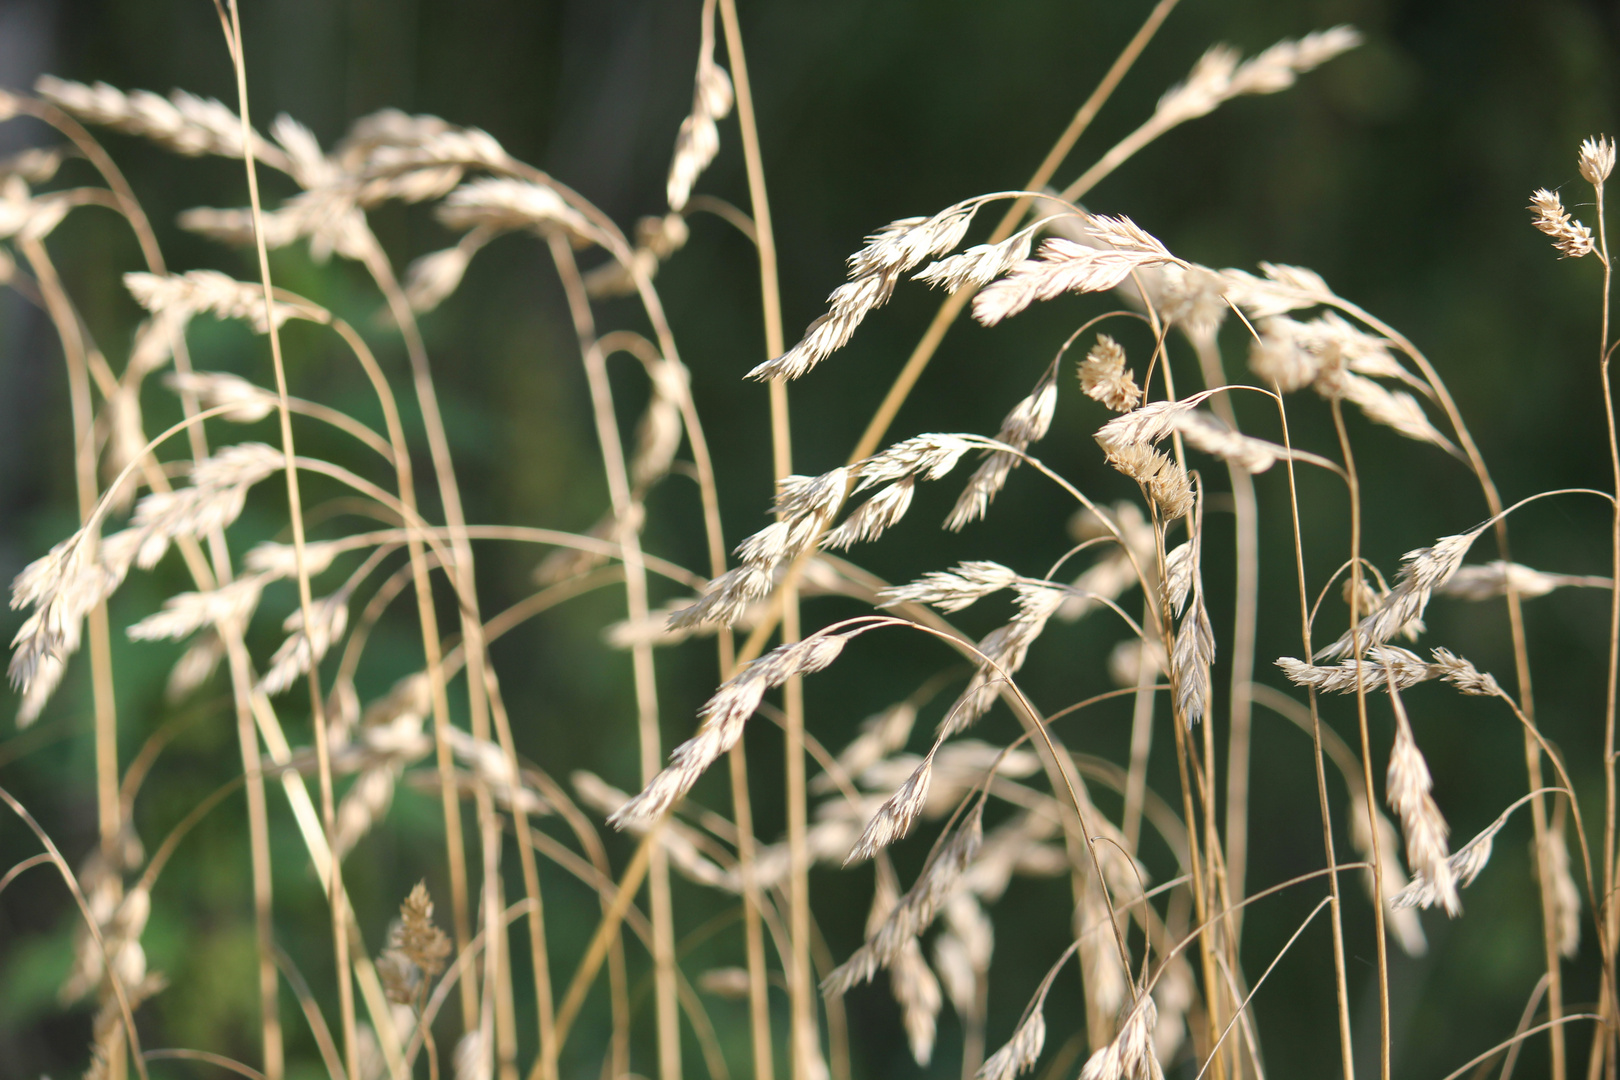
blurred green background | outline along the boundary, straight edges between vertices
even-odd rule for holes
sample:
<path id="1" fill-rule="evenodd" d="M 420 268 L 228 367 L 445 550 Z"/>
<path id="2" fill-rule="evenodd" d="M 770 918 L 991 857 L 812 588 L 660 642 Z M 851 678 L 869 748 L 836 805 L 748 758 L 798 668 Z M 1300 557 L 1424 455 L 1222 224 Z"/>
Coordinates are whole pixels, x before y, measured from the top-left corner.
<path id="1" fill-rule="evenodd" d="M 1184 257 L 1215 267 L 1297 262 L 1399 329 L 1429 354 L 1456 396 L 1507 502 L 1550 487 L 1610 487 L 1597 382 L 1599 266 L 1559 262 L 1522 210 L 1532 188 L 1562 186 L 1576 216 L 1595 217 L 1574 165 L 1580 138 L 1615 128 L 1620 7 L 1576 0 L 1184 0 L 1058 176 L 1064 184 L 1137 123 L 1213 41 L 1255 52 L 1277 39 L 1348 21 L 1368 41 L 1283 94 L 1237 101 L 1152 145 L 1088 196 L 1092 208 L 1129 215 Z M 741 5 L 779 246 L 790 342 L 842 279 L 842 260 L 878 225 L 1022 182 L 1146 13 L 1148 3 L 746 0 Z M 698 0 L 282 0 L 244 5 L 256 124 L 288 111 L 330 145 L 356 116 L 389 105 L 479 127 L 596 202 L 624 226 L 663 209 L 664 171 L 690 96 L 698 33 Z M 585 529 L 608 506 L 577 348 L 543 247 L 513 236 L 479 255 L 460 293 L 424 322 L 471 521 Z M 1541 967 L 1526 817 L 1514 817 L 1457 922 L 1426 915 L 1430 954 L 1394 962 L 1395 1066 L 1400 1076 L 1442 1075 L 1512 1031 Z M 245 811 L 231 799 L 188 838 L 158 886 L 145 948 L 174 984 L 142 1011 L 146 1045 L 200 1047 L 256 1061 L 257 1025 Z M 657 276 L 717 461 L 728 544 L 765 521 L 770 471 L 766 390 L 739 377 L 764 356 L 756 270 L 748 242 L 715 216 L 695 216 L 691 241 Z M 628 657 L 600 644 L 601 629 L 623 615 L 623 594 L 610 588 L 542 616 L 493 647 L 522 752 L 560 779 L 583 767 L 632 790 L 637 776 Z M 236 100 L 218 23 L 205 0 L 0 2 L 0 84 L 25 90 L 40 74 Z M 75 527 L 66 379 L 49 323 L 13 294 L 0 298 L 0 576 L 7 579 Z M 0 898 L 0 1076 L 69 1075 L 83 1066 L 91 1014 L 55 1004 L 76 917 L 59 882 L 33 870 Z M 1072 329 L 1109 300 L 1071 297 L 990 330 L 958 323 L 892 431 L 993 431 Z M 1037 574 L 1068 547 L 1069 504 L 1021 469 L 983 522 L 958 535 L 937 530 L 961 480 L 924 487 L 904 525 L 854 558 L 893 582 L 978 557 Z M 1590 589 L 1532 601 L 1527 612 L 1540 713 L 1600 820 L 1606 595 Z M 810 473 L 841 463 L 940 299 L 909 284 L 843 350 L 792 389 L 795 467 Z M 1477 523 L 1486 513 L 1476 485 L 1454 460 L 1353 419 L 1366 502 L 1364 553 L 1389 574 L 1403 552 Z M 1524 787 L 1520 735 L 1504 707 L 1426 687 L 1408 701 L 1457 843 L 1482 827 Z M 23 757 L 0 745 L 0 783 L 30 807 L 73 861 L 95 845 L 88 669 L 79 657 Z M 1251 890 L 1322 864 L 1309 743 L 1290 724 L 1257 710 Z M 131 137 L 104 137 L 159 229 L 170 265 L 254 276 L 248 260 L 173 227 L 184 208 L 246 204 L 240 162 L 181 158 Z M 1336 1073 L 1329 936 L 1319 922 L 1256 998 L 1256 1022 L 1272 1076 Z M 951 659 L 934 645 L 892 634 L 868 637 L 807 686 L 810 731 L 832 748 Z M 373 944 L 411 884 L 423 877 L 448 909 L 437 798 L 401 790 L 387 823 L 351 856 L 347 879 Z M 241 769 L 223 681 L 192 698 L 196 719 L 162 756 L 136 803 L 135 823 L 150 849 L 196 801 Z M 1018 881 L 998 908 L 988 1044 L 1000 1045 L 1069 931 L 1067 883 Z M 50 239 L 70 290 L 117 367 L 139 313 L 118 282 L 139 254 L 114 218 L 78 213 Z M 174 559 L 125 585 L 112 606 L 123 761 L 170 714 L 161 689 L 178 648 L 126 642 L 120 631 L 186 585 Z M 271 790 L 278 939 L 318 988 L 332 986 L 326 911 L 279 793 Z M 1607 574 L 1608 527 L 1596 499 L 1544 501 L 1514 519 L 1515 558 L 1543 570 Z M 1031 698 L 1050 711 L 1104 689 L 1117 625 L 1098 617 L 1048 630 L 1024 670 Z M 1299 651 L 1285 475 L 1263 476 L 1261 680 L 1281 684 L 1268 660 Z M 361 325 L 403 391 L 404 355 L 361 271 L 290 249 L 272 259 L 278 280 Z M 1044 459 L 1099 500 L 1134 496 L 1089 438 L 1104 416 L 1066 377 Z M 286 336 L 293 392 L 375 419 L 370 389 L 330 336 L 300 329 Z M 882 977 L 849 996 L 855 1077 L 918 1076 Z M 1449 646 L 1511 682 L 1505 611 L 1498 603 L 1431 607 L 1427 644 Z M 658 654 L 665 746 L 684 738 L 715 679 L 713 647 L 698 642 Z M 1346 557 L 1348 513 L 1341 484 L 1305 476 L 1303 532 L 1313 590 Z M 838 958 L 859 944 L 871 889 L 870 869 L 814 873 L 815 913 Z M 704 565 L 694 487 L 677 476 L 651 497 L 647 549 L 695 568 Z M 1345 915 L 1361 1069 L 1377 1062 L 1371 913 L 1356 882 Z M 598 915 L 593 894 L 544 866 L 554 960 L 570 971 Z M 1256 974 L 1321 895 L 1314 884 L 1254 908 L 1246 925 L 1246 964 Z M 210 322 L 192 333 L 195 364 L 270 381 L 263 341 Z M 421 664 L 411 616 L 380 628 L 359 682 L 369 698 Z M 486 613 L 528 595 L 534 549 L 486 545 L 478 569 Z M 760 835 L 780 835 L 780 738 L 762 721 L 748 732 Z M 398 266 L 450 239 L 427 213 L 388 207 L 373 222 Z M 1121 702 L 1068 729 L 1074 748 L 1123 760 L 1130 707 Z M 1230 630 L 1230 529 L 1217 517 L 1204 564 L 1223 650 Z M 595 1075 L 608 1026 L 600 989 L 565 1054 L 566 1075 Z M 748 205 L 735 120 L 697 190 Z M 1085 1021 L 1078 980 L 1067 973 L 1051 993 L 1047 1060 Z M 1334 453 L 1328 410 L 1308 394 L 1290 403 L 1295 443 Z M 744 1007 L 707 999 L 735 1074 L 749 1067 Z M 676 881 L 677 929 L 690 933 L 726 908 L 725 897 Z M 266 484 L 238 527 L 243 542 L 277 534 L 286 510 Z M 689 974 L 742 960 L 734 926 L 682 958 Z M 958 1075 L 961 1030 L 946 1006 L 931 1076 Z M 1590 926 L 1566 990 L 1572 1009 L 1596 993 Z M 292 593 L 269 596 L 249 645 L 268 656 Z M 318 1062 L 290 997 L 282 1003 L 292 1057 L 310 1077 Z M 623 366 L 614 381 L 627 430 L 645 398 L 644 380 Z M 0 820 L 0 862 L 9 865 L 37 850 L 15 819 Z M 44 129 L 17 120 L 0 128 L 0 152 L 50 141 Z M 653 1073 L 650 1009 L 642 1000 L 633 1067 Z M 807 629 L 857 611 L 847 600 L 807 603 Z M 618 301 L 598 309 L 602 328 L 642 327 L 634 307 Z M 299 448 L 352 461 L 348 445 L 310 428 Z M 154 381 L 145 398 L 151 431 L 176 410 Z M 903 879 L 917 871 L 931 834 L 896 849 Z M 982 635 L 1005 611 L 983 604 L 958 622 Z M 1518 1066 L 1522 1077 L 1546 1074 L 1545 1043 L 1534 1041 Z M 1374 709 L 1375 769 L 1391 735 L 1387 707 Z M 1016 726 L 999 710 L 975 734 L 999 742 Z M 1275 437 L 1275 418 L 1240 400 L 1253 431 Z M 1226 328 L 1227 370 L 1241 373 L 1246 345 Z M 169 1062 L 153 1076 L 209 1076 L 205 1066 Z M 1327 717 L 1351 737 L 1354 709 L 1332 701 Z M 292 694 L 284 706 L 295 741 L 309 736 Z M 1159 754 L 1154 784 L 1175 793 L 1169 753 Z M 1172 359 L 1188 386 L 1197 370 L 1184 346 Z M 722 785 L 706 782 L 696 796 L 724 810 Z M 1140 369 L 1147 338 L 1120 333 Z M 704 1068 L 688 1036 L 688 1075 Z M 275 440 L 271 422 L 244 436 Z"/>

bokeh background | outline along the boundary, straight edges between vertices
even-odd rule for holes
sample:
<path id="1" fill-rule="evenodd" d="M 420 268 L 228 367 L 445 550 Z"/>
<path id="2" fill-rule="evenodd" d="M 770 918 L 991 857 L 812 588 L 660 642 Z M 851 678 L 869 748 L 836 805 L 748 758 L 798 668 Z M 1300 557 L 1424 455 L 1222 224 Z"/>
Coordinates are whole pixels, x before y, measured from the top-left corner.
<path id="1" fill-rule="evenodd" d="M 1185 257 L 1213 266 L 1303 264 L 1426 349 L 1456 396 L 1507 501 L 1552 487 L 1610 486 L 1597 379 L 1599 267 L 1558 261 L 1522 210 L 1533 187 L 1562 185 L 1577 216 L 1594 217 L 1574 165 L 1580 138 L 1616 127 L 1620 8 L 1598 0 L 1184 0 L 1059 175 L 1064 183 L 1150 113 L 1154 101 L 1215 40 L 1254 52 L 1279 38 L 1349 21 L 1367 42 L 1282 95 L 1239 100 L 1155 143 L 1089 195 L 1094 208 L 1129 215 Z M 779 246 L 790 341 L 842 277 L 842 260 L 879 224 L 1023 181 L 1147 11 L 1147 2 L 749 0 L 741 5 Z M 698 31 L 698 0 L 280 0 L 244 5 L 249 72 L 258 126 L 285 110 L 331 143 L 356 116 L 389 105 L 483 128 L 629 225 L 660 209 L 675 128 L 689 107 Z M 555 276 L 540 245 L 507 237 L 478 257 L 460 293 L 424 322 L 471 521 L 585 529 L 608 505 L 581 369 Z M 1428 956 L 1394 963 L 1395 1067 L 1399 1075 L 1442 1075 L 1512 1031 L 1541 966 L 1524 816 L 1509 824 L 1460 921 L 1427 916 Z M 189 837 L 157 888 L 146 951 L 174 985 L 143 1010 L 147 1045 L 204 1047 L 253 1061 L 257 1035 L 245 811 L 230 800 Z M 739 379 L 764 354 L 756 272 L 748 242 L 715 216 L 696 215 L 691 240 L 657 277 L 717 460 L 728 543 L 757 529 L 768 507 L 770 463 L 765 389 Z M 622 594 L 605 589 L 541 617 L 494 646 L 522 752 L 560 779 L 582 767 L 634 789 L 636 772 L 628 657 L 602 646 L 601 629 L 624 613 Z M 0 85 L 26 89 L 38 74 L 235 99 L 214 10 L 204 0 L 0 1 Z M 8 578 L 75 527 L 66 382 L 49 323 L 14 294 L 0 295 L 0 578 Z M 59 883 L 36 871 L 0 896 L 0 1076 L 69 1075 L 83 1067 L 90 1012 L 56 1005 L 76 917 Z M 991 433 L 1073 327 L 1109 301 L 1081 298 L 1047 305 L 992 332 L 959 322 L 896 422 L 895 437 L 932 430 Z M 890 581 L 982 556 L 1037 574 L 1068 546 L 1069 504 L 1023 469 L 981 523 L 958 535 L 938 531 L 958 482 L 925 487 L 904 525 L 855 558 Z M 1607 595 L 1590 589 L 1531 602 L 1528 615 L 1540 711 L 1599 818 Z M 817 473 L 842 461 L 939 300 L 909 285 L 844 350 L 792 389 L 797 470 Z M 1352 420 L 1366 496 L 1366 555 L 1391 573 L 1401 553 L 1482 519 L 1482 496 L 1460 465 L 1436 451 Z M 1524 785 L 1520 734 L 1500 705 L 1421 687 L 1408 700 L 1458 840 L 1484 826 Z M 0 731 L 0 782 L 31 808 L 74 860 L 96 837 L 88 679 L 82 659 L 26 744 Z M 1287 722 L 1257 711 L 1250 889 L 1320 866 L 1321 846 L 1308 742 Z M 173 227 L 181 209 L 246 204 L 239 162 L 183 159 L 133 138 L 106 135 L 178 268 L 214 267 L 252 278 L 248 260 Z M 1336 1059 L 1326 921 L 1313 926 L 1257 999 L 1256 1020 L 1272 1075 L 1332 1076 Z M 808 684 L 809 730 L 832 748 L 951 660 L 936 645 L 874 635 Z M 347 879 L 373 943 L 416 879 L 447 898 L 436 797 L 401 790 L 387 823 L 351 856 Z M 239 766 L 225 689 L 218 683 L 185 706 L 197 714 L 157 763 L 134 809 L 148 846 Z M 998 1046 L 1068 932 L 1070 897 L 1064 882 L 1018 882 L 998 908 L 989 1041 Z M 118 279 L 139 264 L 133 241 L 108 214 L 74 216 L 50 240 L 72 294 L 117 365 L 139 314 Z M 128 583 L 112 605 L 123 760 L 169 715 L 161 687 L 178 649 L 126 642 L 118 631 L 185 586 L 177 564 Z M 332 986 L 326 912 L 283 803 L 272 789 L 278 939 L 318 987 Z M 1551 499 L 1514 518 L 1515 558 L 1544 570 L 1607 573 L 1608 527 L 1596 500 Z M 1024 685 L 1048 711 L 1104 689 L 1117 626 L 1097 617 L 1050 629 L 1030 657 Z M 1284 476 L 1263 476 L 1261 680 L 1281 684 L 1268 659 L 1299 650 Z M 405 359 L 360 271 L 289 249 L 272 260 L 278 280 L 362 325 L 401 386 Z M 1066 380 L 1044 458 L 1096 498 L 1129 496 L 1089 439 L 1104 415 Z M 918 1076 L 883 978 L 849 997 L 855 1077 Z M 329 336 L 292 332 L 288 352 L 294 392 L 372 418 L 369 389 Z M 658 654 L 666 747 L 684 737 L 715 678 L 713 649 L 698 643 Z M 1431 607 L 1431 641 L 1512 675 L 1501 603 Z M 1346 557 L 1348 510 L 1337 482 L 1302 481 L 1308 574 L 1318 584 Z M 651 497 L 647 548 L 696 568 L 703 562 L 694 488 L 674 477 Z M 871 872 L 815 871 L 816 918 L 839 958 L 861 940 Z M 1346 914 L 1361 1067 L 1376 1062 L 1371 911 L 1355 887 Z M 569 970 L 598 915 L 593 894 L 544 867 L 554 958 Z M 236 327 L 198 324 L 191 343 L 198 366 L 270 380 L 264 346 Z M 1247 965 L 1257 973 L 1319 897 L 1313 885 L 1253 909 L 1246 926 Z M 780 834 L 780 738 L 759 721 L 748 732 L 760 835 Z M 378 694 L 421 662 L 409 611 L 370 646 L 361 695 Z M 488 612 L 531 592 L 532 548 L 486 546 L 478 570 Z M 449 239 L 428 214 L 392 207 L 373 219 L 398 266 Z M 1122 703 L 1069 729 L 1072 747 L 1123 760 L 1130 707 Z M 697 190 L 748 204 L 735 121 L 724 122 L 720 156 Z M 1230 530 L 1216 521 L 1205 568 L 1223 647 L 1229 630 Z M 564 1060 L 569 1075 L 595 1075 L 608 1021 L 599 990 Z M 1067 973 L 1052 992 L 1048 1057 L 1084 1024 L 1078 979 Z M 1292 407 L 1295 442 L 1325 453 L 1335 447 L 1326 407 L 1302 396 Z M 734 1072 L 749 1061 L 743 1006 L 707 1000 Z M 742 960 L 734 924 L 682 956 L 689 974 Z M 696 931 L 730 901 L 677 881 L 678 930 Z M 276 535 L 286 510 L 266 484 L 238 528 L 245 541 Z M 250 643 L 261 658 L 274 648 L 291 592 L 270 597 Z M 958 1074 L 961 1031 L 946 1007 L 931 1077 Z M 1572 1007 L 1595 993 L 1590 926 L 1581 958 L 1567 968 Z M 637 416 L 646 389 L 628 366 L 614 373 L 623 423 Z M 0 860 L 9 865 L 36 850 L 16 820 L 0 821 Z M 44 129 L 17 120 L 0 128 L 0 153 L 49 141 Z M 317 1060 L 287 998 L 291 1057 L 312 1077 Z M 643 998 L 634 1066 L 651 1074 L 650 1014 Z M 808 603 L 809 628 L 855 611 L 847 600 Z M 896 850 L 904 879 L 921 864 L 930 832 Z M 300 447 L 343 458 L 349 447 L 311 428 Z M 628 303 L 600 309 L 603 328 L 642 325 Z M 175 411 L 155 381 L 146 395 L 151 426 Z M 982 634 L 1004 614 L 989 605 L 959 621 Z M 1542 1041 L 1520 1060 L 1520 1076 L 1547 1072 Z M 1247 347 L 1227 328 L 1227 369 L 1241 372 Z M 979 735 L 1009 739 L 1015 722 L 998 711 Z M 203 1077 L 203 1065 L 164 1063 L 153 1075 Z M 1275 420 L 1239 401 L 1255 431 L 1274 435 Z M 1374 710 L 1374 747 L 1389 745 L 1388 709 Z M 1351 735 L 1354 712 L 1333 701 L 1328 719 Z M 1154 783 L 1176 791 L 1165 754 Z M 688 1074 L 704 1068 L 688 1036 Z M 1148 342 L 1123 330 L 1138 360 Z M 697 792 L 724 809 L 719 786 Z"/>

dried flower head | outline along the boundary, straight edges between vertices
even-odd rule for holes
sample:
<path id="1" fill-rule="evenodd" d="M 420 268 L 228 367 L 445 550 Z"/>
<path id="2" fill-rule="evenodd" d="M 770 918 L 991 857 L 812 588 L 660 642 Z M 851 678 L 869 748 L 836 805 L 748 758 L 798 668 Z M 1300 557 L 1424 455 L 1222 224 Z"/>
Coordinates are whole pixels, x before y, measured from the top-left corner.
<path id="1" fill-rule="evenodd" d="M 1140 483 L 1157 508 L 1162 519 L 1167 523 L 1185 516 L 1192 510 L 1193 498 L 1189 479 L 1184 468 L 1146 442 L 1128 442 L 1106 450 L 1108 464 Z"/>
<path id="2" fill-rule="evenodd" d="M 1615 163 L 1616 152 L 1614 139 L 1604 136 L 1594 136 L 1584 140 L 1578 154 L 1578 168 L 1583 178 L 1595 186 L 1603 184 L 1612 171 Z"/>
<path id="3" fill-rule="evenodd" d="M 389 945 L 380 958 L 378 968 L 390 1000 L 403 1004 L 413 1004 L 427 982 L 444 970 L 445 962 L 452 951 L 452 941 L 432 922 L 433 904 L 424 882 L 419 882 L 400 906 L 400 919 L 390 928 Z"/>
<path id="4" fill-rule="evenodd" d="M 1546 189 L 1539 189 L 1533 193 L 1529 209 L 1534 213 L 1533 224 L 1535 228 L 1552 238 L 1554 246 L 1562 258 L 1581 257 L 1594 251 L 1594 242 L 1590 229 L 1570 216 L 1557 193 Z"/>
<path id="5" fill-rule="evenodd" d="M 1136 384 L 1133 372 L 1126 368 L 1126 357 L 1123 348 L 1111 337 L 1099 333 L 1096 342 L 1080 365 L 1079 376 L 1083 392 L 1115 412 L 1124 412 L 1136 407 L 1141 398 L 1141 390 Z"/>

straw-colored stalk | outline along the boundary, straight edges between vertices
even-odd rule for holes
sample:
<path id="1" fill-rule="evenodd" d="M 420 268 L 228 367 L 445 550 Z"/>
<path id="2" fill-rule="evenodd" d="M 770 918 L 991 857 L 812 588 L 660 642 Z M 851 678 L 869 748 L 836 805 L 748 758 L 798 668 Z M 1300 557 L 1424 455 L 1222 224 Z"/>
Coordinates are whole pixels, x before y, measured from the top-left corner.
<path id="1" fill-rule="evenodd" d="M 1388 962 L 1381 831 L 1378 826 L 1378 812 L 1374 802 L 1370 744 L 1359 605 L 1363 592 L 1363 565 L 1361 557 L 1361 504 L 1359 478 L 1344 419 L 1341 400 L 1334 398 L 1331 407 L 1345 472 L 1351 514 L 1350 551 L 1351 585 L 1349 608 L 1350 625 L 1354 636 L 1353 656 L 1356 666 L 1356 699 L 1361 754 L 1363 795 L 1372 852 L 1373 895 L 1378 901 L 1373 904 L 1378 970 L 1378 995 L 1380 1030 L 1380 1080 L 1391 1080 L 1391 1040 Z"/>
<path id="2" fill-rule="evenodd" d="M 648 616 L 646 572 L 634 519 L 630 483 L 603 354 L 596 337 L 594 317 L 567 237 L 556 231 L 548 237 L 551 253 L 564 287 L 586 371 L 625 573 L 628 616 L 633 622 L 644 623 Z M 680 1080 L 681 1069 L 673 927 L 666 856 L 660 846 L 652 850 L 648 877 L 654 932 L 655 990 L 660 1080 Z M 659 773 L 662 758 L 658 726 L 656 688 L 650 643 L 641 640 L 631 648 L 643 784 Z"/>
<path id="3" fill-rule="evenodd" d="M 1327 791 L 1321 722 L 1315 688 L 1308 688 L 1308 697 L 1319 808 L 1330 887 L 1336 1000 L 1342 1080 L 1354 1080 L 1354 1068 L 1342 916 L 1342 901 L 1331 814 Z M 1306 579 L 1295 464 L 1290 456 L 1285 462 L 1288 477 L 1293 547 L 1301 621 L 1302 645 L 1306 656 L 1313 655 L 1310 602 Z M 1274 384 L 1273 389 L 1278 396 L 1283 446 L 1291 446 L 1286 406 L 1281 403 L 1281 389 Z"/>
<path id="4" fill-rule="evenodd" d="M 316 627 L 311 587 L 304 551 L 305 539 L 285 367 L 283 361 L 266 243 L 264 236 L 247 89 L 244 43 L 237 6 L 230 4 L 228 17 L 224 8 L 219 11 L 234 69 L 244 150 L 244 162 L 253 217 L 255 238 L 278 401 L 279 422 L 296 564 L 300 606 L 304 627 Z M 346 904 L 339 859 L 331 858 L 328 887 L 346 1066 L 349 1076 L 358 1076 L 355 1014 L 349 955 L 349 940 L 345 917 Z M 333 794 L 326 725 L 317 664 L 311 662 L 309 676 L 312 723 L 319 764 L 322 801 L 322 820 L 329 850 L 334 830 Z"/>
<path id="5" fill-rule="evenodd" d="M 808 872 L 810 859 L 806 843 L 807 815 L 802 678 L 794 675 L 783 688 L 788 836 L 790 854 L 789 925 L 792 955 L 789 973 L 791 1071 L 795 1080 L 810 1080 L 819 1051 L 814 978 L 811 969 L 810 914 Z M 719 7 L 730 62 L 747 177 L 758 262 L 767 359 L 781 355 L 785 347 L 774 233 L 749 75 L 735 0 L 720 0 Z M 756 901 L 745 897 L 750 979 L 749 998 L 756 1080 L 771 1080 L 773 1069 L 770 1046 L 768 1004 Z M 786 380 L 780 377 L 769 382 L 773 476 L 777 482 L 792 473 L 792 445 Z M 798 641 L 800 633 L 797 591 L 789 584 L 782 595 L 782 642 Z M 746 779 L 738 761 L 739 780 Z"/>

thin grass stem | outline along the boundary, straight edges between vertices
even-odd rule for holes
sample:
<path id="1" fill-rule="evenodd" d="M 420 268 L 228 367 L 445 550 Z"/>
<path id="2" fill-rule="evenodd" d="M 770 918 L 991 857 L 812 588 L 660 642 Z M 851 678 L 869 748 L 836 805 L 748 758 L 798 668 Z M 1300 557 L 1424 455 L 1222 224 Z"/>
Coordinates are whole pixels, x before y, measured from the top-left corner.
<path id="1" fill-rule="evenodd" d="M 309 575 L 304 552 L 304 529 L 291 423 L 288 388 L 277 321 L 255 162 L 246 77 L 245 50 L 237 4 L 231 0 L 228 17 L 224 6 L 218 9 L 234 69 L 246 176 L 248 184 L 258 267 L 261 278 L 276 387 L 289 512 L 292 525 L 299 594 L 304 627 L 316 626 Z M 347 1074 L 352 1077 L 358 1076 L 355 1012 L 349 960 L 349 941 L 344 919 L 345 906 L 340 863 L 332 859 L 328 892 Z M 320 771 L 323 823 L 329 846 L 334 830 L 334 808 L 326 723 L 316 664 L 311 664 L 309 676 L 312 721 Z"/>

